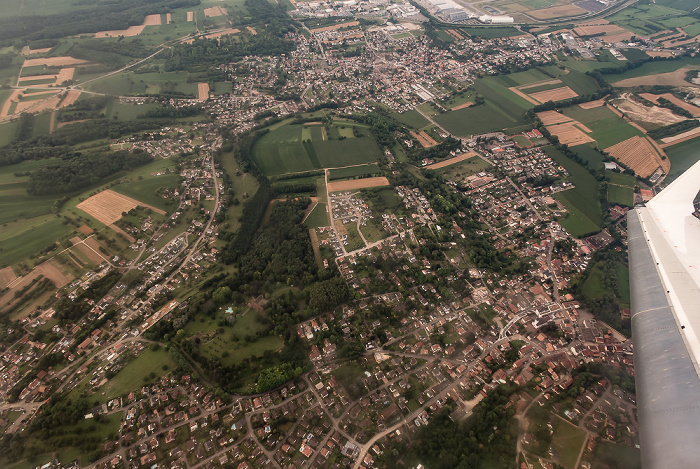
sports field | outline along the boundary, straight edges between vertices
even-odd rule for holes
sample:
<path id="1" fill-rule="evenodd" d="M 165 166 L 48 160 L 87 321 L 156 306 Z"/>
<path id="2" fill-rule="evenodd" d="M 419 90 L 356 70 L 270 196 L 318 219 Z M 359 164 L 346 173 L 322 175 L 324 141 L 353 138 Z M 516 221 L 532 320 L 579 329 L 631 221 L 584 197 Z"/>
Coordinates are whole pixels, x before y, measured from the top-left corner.
<path id="1" fill-rule="evenodd" d="M 344 130 L 333 126 L 330 132 L 326 132 L 325 127 L 320 125 L 307 126 L 287 124 L 273 130 L 261 138 L 255 145 L 253 149 L 253 157 L 256 163 L 265 174 L 270 175 L 308 171 L 313 169 L 340 167 L 375 162 L 381 155 L 378 146 L 370 135 L 368 130 L 357 127 L 363 135 L 359 137 L 352 136 L 352 131 L 346 132 L 351 125 L 343 124 Z"/>

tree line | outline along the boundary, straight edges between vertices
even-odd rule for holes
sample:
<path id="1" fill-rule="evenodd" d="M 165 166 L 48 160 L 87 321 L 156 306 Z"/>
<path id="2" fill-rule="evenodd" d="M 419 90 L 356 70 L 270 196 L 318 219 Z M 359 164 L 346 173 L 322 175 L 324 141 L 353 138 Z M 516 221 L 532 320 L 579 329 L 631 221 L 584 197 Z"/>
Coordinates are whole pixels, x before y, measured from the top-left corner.
<path id="1" fill-rule="evenodd" d="M 15 43 L 25 45 L 27 41 L 34 41 L 59 38 L 87 33 L 93 33 L 104 30 L 125 29 L 129 27 L 142 24 L 147 15 L 168 13 L 177 8 L 190 8 L 200 4 L 200 0 L 121 0 L 117 2 L 94 2 L 87 0 L 78 1 L 80 8 L 73 8 L 67 12 L 48 15 L 38 15 L 0 18 L 0 44 L 7 46 Z"/>
<path id="2" fill-rule="evenodd" d="M 40 195 L 72 193 L 99 183 L 102 179 L 123 170 L 128 170 L 153 161 L 153 157 L 142 151 L 118 151 L 105 150 L 84 154 L 77 152 L 56 161 L 50 162 L 30 174 L 27 192 L 31 195 Z"/>

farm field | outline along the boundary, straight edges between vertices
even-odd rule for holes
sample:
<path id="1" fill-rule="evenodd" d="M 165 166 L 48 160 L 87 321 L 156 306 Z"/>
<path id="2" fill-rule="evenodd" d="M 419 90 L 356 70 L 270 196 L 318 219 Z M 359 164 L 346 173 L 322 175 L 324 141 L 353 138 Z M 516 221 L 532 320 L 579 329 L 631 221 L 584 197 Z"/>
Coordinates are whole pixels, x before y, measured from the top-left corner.
<path id="1" fill-rule="evenodd" d="M 331 182 L 328 183 L 328 192 L 346 191 L 360 189 L 385 186 L 391 185 L 386 177 L 371 177 L 367 178 L 350 180 Z"/>
<path id="2" fill-rule="evenodd" d="M 478 156 L 475 152 L 469 152 L 452 158 L 450 158 L 427 166 L 423 169 L 435 170 L 453 165 L 468 159 Z"/>
<path id="3" fill-rule="evenodd" d="M 670 162 L 671 166 L 668 174 L 665 180 L 666 183 L 670 183 L 678 177 L 695 163 L 700 160 L 700 151 L 697 146 L 700 141 L 698 138 L 667 147 L 664 150 Z"/>
<path id="4" fill-rule="evenodd" d="M 362 126 L 354 126 L 344 123 L 343 127 L 357 127 L 364 135 L 360 137 L 350 137 L 342 140 L 336 139 L 331 139 L 332 135 L 327 135 L 324 126 L 306 126 L 286 124 L 273 130 L 261 138 L 255 145 L 253 149 L 253 159 L 263 172 L 268 175 L 277 175 L 286 173 L 307 171 L 315 169 L 337 167 L 376 162 L 380 155 L 379 149 L 367 130 L 361 130 Z"/>
<path id="5" fill-rule="evenodd" d="M 606 75 L 606 79 L 611 83 L 617 86 L 621 86 L 621 81 L 633 78 L 645 77 L 651 81 L 654 75 L 662 74 L 676 71 L 684 67 L 689 66 L 697 67 L 700 63 L 700 58 L 682 57 L 682 58 L 671 60 L 664 60 L 647 62 L 636 68 L 617 74 Z"/>
<path id="6" fill-rule="evenodd" d="M 630 125 L 608 108 L 602 106 L 589 109 L 584 109 L 577 105 L 562 109 L 563 114 L 581 123 L 591 131 L 589 134 L 596 142 L 599 148 L 606 148 L 634 136 L 643 136 L 643 133 L 638 129 Z"/>
<path id="7" fill-rule="evenodd" d="M 353 166 L 336 169 L 330 169 L 328 172 L 328 180 L 330 181 L 351 178 L 366 177 L 382 172 L 377 164 L 366 164 L 368 165 Z"/>
<path id="8" fill-rule="evenodd" d="M 576 94 L 587 94 L 598 90 L 597 85 L 593 79 L 581 73 L 573 71 L 565 74 L 555 67 L 542 67 L 501 76 L 483 78 L 476 81 L 474 87 L 477 92 L 485 98 L 485 104 L 451 111 L 437 115 L 433 118 L 447 130 L 458 136 L 464 136 L 495 131 L 526 124 L 524 112 L 535 105 L 538 101 L 523 95 L 528 90 L 520 91 L 523 86 L 545 82 L 552 82 L 555 78 L 561 81 L 559 88 L 565 85 Z M 552 91 L 541 91 L 546 94 Z"/>
<path id="9" fill-rule="evenodd" d="M 26 161 L 15 165 L 0 167 L 0 205 L 4 208 L 0 213 L 0 223 L 2 227 L 0 231 L 0 267 L 14 264 L 33 255 L 37 254 L 72 233 L 74 229 L 66 220 L 51 213 L 52 204 L 56 201 L 56 196 L 32 196 L 26 193 L 29 176 L 15 176 L 14 172 L 21 173 L 37 169 L 51 160 Z M 27 236 L 30 231 L 32 236 Z"/>
<path id="10" fill-rule="evenodd" d="M 138 206 L 142 206 L 154 209 L 154 211 L 163 213 L 161 210 L 150 207 L 136 200 L 108 189 L 90 197 L 77 205 L 77 207 L 106 225 L 109 225 L 121 218 L 123 212 L 127 212 Z"/>
<path id="11" fill-rule="evenodd" d="M 162 92 L 175 92 L 182 93 L 195 99 L 198 95 L 198 87 L 197 83 L 188 83 L 189 73 L 171 72 L 154 72 L 137 74 L 133 72 L 124 72 L 114 76 L 92 82 L 86 86 L 88 90 L 115 96 L 144 95 L 149 95 L 158 94 Z M 137 106 L 141 109 L 140 112 L 144 112 L 143 106 Z"/>
<path id="12" fill-rule="evenodd" d="M 652 5 L 633 5 L 609 17 L 608 20 L 637 34 L 646 35 L 651 35 L 665 29 L 673 29 L 695 23 L 697 20 L 689 16 L 684 15 L 688 12 L 674 8 L 669 8 L 669 6 L 675 7 L 675 3 L 664 6 L 656 4 Z"/>
<path id="13" fill-rule="evenodd" d="M 670 165 L 668 160 L 660 156 L 653 145 L 645 138 L 635 136 L 605 149 L 605 151 L 615 158 L 629 167 L 638 175 L 645 178 L 651 176 L 660 166 L 666 172 L 668 172 Z"/>
<path id="14" fill-rule="evenodd" d="M 597 150 L 593 147 L 589 145 L 581 145 L 577 146 L 571 147 L 571 150 L 575 153 L 581 158 L 586 161 L 590 168 L 596 170 L 602 168 L 603 159 L 603 155 Z"/>
<path id="15" fill-rule="evenodd" d="M 570 175 L 568 179 L 574 184 L 575 188 L 554 194 L 554 197 L 565 205 L 569 213 L 564 219 L 560 219 L 560 224 L 576 237 L 600 230 L 602 219 L 601 211 L 598 199 L 599 185 L 595 178 L 584 168 L 551 146 L 547 146 L 542 149 L 554 160 L 563 166 Z"/>

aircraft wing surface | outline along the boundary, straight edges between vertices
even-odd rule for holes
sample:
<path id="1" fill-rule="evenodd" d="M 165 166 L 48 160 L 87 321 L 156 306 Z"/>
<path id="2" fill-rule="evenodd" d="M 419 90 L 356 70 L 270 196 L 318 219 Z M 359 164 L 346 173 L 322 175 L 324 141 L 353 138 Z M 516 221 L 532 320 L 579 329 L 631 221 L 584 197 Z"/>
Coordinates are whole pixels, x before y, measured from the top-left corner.
<path id="1" fill-rule="evenodd" d="M 693 216 L 693 200 L 700 189 L 700 162 L 692 167 L 644 206 L 638 206 L 628 212 L 628 232 L 632 322 L 635 363 L 635 374 L 642 464 L 645 469 L 700 467 L 700 319 L 700 220 Z"/>

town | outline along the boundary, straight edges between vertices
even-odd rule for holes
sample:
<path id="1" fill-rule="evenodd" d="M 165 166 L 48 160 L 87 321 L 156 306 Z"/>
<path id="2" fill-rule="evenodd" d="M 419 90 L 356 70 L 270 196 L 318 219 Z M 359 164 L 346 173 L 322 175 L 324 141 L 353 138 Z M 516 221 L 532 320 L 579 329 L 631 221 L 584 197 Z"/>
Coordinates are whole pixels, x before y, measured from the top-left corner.
<path id="1" fill-rule="evenodd" d="M 486 461 L 525 468 L 594 467 L 603 458 L 639 458 L 629 291 L 625 213 L 676 177 L 673 147 L 695 137 L 699 108 L 689 87 L 697 78 L 696 43 L 621 34 L 608 23 L 516 29 L 517 35 L 490 37 L 468 34 L 464 28 L 511 23 L 512 18 L 494 14 L 486 17 L 453 2 L 294 2 L 284 21 L 303 21 L 281 35 L 290 50 L 274 54 L 252 53 L 213 67 L 226 81 L 225 93 L 206 86 L 204 96 L 118 96 L 113 106 L 166 110 L 178 118 L 157 129 L 139 128 L 107 139 L 110 154 L 148 159 L 144 166 L 134 165 L 62 202 L 54 212 L 72 230 L 57 245 L 5 272 L 0 302 L 7 317 L 0 335 L 0 428 L 4 429 L 2 466 L 127 468 L 148 467 L 296 467 L 433 467 L 436 439 L 486 421 L 485 431 L 464 444 Z M 637 68 L 683 63 L 689 80 L 675 88 L 624 88 L 633 61 Z M 654 126 L 636 115 L 630 105 L 654 111 Z M 186 48 L 207 40 L 188 35 L 170 46 Z M 451 24 L 436 31 L 430 16 Z M 620 69 L 596 67 L 614 61 Z"/>

